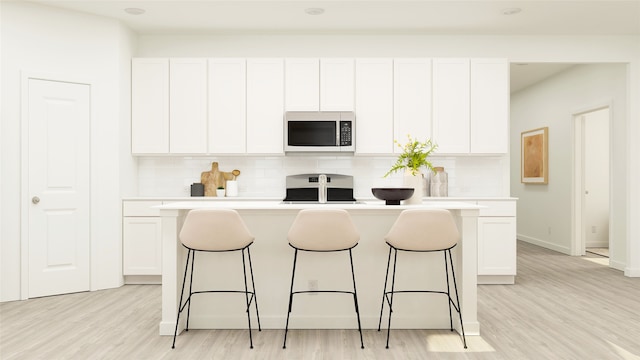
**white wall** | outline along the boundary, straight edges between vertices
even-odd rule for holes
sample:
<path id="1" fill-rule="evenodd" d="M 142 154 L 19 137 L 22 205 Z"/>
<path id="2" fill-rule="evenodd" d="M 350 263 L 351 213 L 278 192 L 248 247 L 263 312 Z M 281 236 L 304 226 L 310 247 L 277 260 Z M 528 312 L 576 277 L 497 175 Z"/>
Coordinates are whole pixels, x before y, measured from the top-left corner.
<path id="1" fill-rule="evenodd" d="M 511 104 L 511 187 L 513 196 L 518 197 L 518 238 L 565 253 L 571 254 L 573 167 L 573 123 L 575 114 L 611 103 L 611 137 L 616 140 L 611 143 L 611 170 L 613 175 L 611 203 L 611 243 L 610 262 L 613 267 L 624 270 L 627 263 L 628 215 L 627 203 L 628 149 L 624 141 L 627 131 L 627 66 L 622 64 L 602 64 L 598 65 L 580 65 L 542 82 L 512 95 Z M 520 132 L 545 126 L 549 126 L 549 185 L 520 184 Z"/>
<path id="2" fill-rule="evenodd" d="M 23 71 L 41 74 L 50 74 L 59 78 L 70 77 L 84 79 L 91 83 L 92 120 L 91 125 L 91 289 L 115 287 L 122 284 L 120 242 L 121 211 L 120 206 L 121 120 L 128 110 L 121 106 L 121 94 L 125 97 L 129 81 L 122 83 L 127 77 L 128 65 L 122 60 L 131 58 L 133 35 L 116 21 L 22 2 L 2 2 L 1 26 L 2 68 L 2 132 L 1 154 L 2 178 L 1 190 L 2 204 L 1 255 L 0 301 L 19 300 L 21 275 L 20 193 L 23 183 L 20 176 L 21 162 L 20 128 L 21 124 L 21 75 Z M 135 172 L 129 165 L 128 172 L 121 175 L 131 177 Z M 124 123 L 130 122 L 126 117 Z"/>

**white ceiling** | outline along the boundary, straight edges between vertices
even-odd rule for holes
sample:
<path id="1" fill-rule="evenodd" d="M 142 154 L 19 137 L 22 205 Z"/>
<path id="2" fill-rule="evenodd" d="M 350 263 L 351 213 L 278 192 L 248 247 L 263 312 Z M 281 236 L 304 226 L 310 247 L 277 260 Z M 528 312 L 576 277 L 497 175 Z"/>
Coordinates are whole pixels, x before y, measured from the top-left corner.
<path id="1" fill-rule="evenodd" d="M 74 1 L 40 0 L 28 1 L 117 19 L 139 34 L 289 33 L 390 33 L 443 35 L 447 34 L 498 35 L 640 35 L 640 0 L 623 1 L 605 0 L 573 0 L 495 1 L 473 0 L 469 1 L 449 0 L 444 1 L 428 0 L 286 0 L 199 0 L 195 1 L 157 0 L 124 1 L 120 0 L 78 0 Z M 530 64 L 526 66 L 511 65 L 512 92 L 566 69 L 570 64 Z M 325 13 L 319 15 L 308 15 L 304 10 L 309 8 L 323 8 Z M 144 14 L 132 15 L 125 12 L 124 8 L 138 8 L 146 10 Z M 521 12 L 511 15 L 503 14 L 504 10 L 518 7 Z"/>
<path id="2" fill-rule="evenodd" d="M 305 32 L 404 32 L 430 34 L 473 34 L 548 35 L 553 34 L 574 35 L 597 34 L 603 35 L 640 34 L 640 0 L 624 1 L 604 0 L 574 0 L 564 1 L 537 0 L 531 1 L 437 0 L 279 0 L 199 0 L 195 1 L 147 0 L 130 1 L 116 0 L 87 0 L 81 1 L 33 0 L 35 2 L 119 19 L 137 33 L 193 33 L 241 31 L 278 32 L 288 31 Z M 141 15 L 129 15 L 122 10 L 129 7 L 140 8 L 147 11 Z M 326 11 L 321 15 L 309 15 L 304 12 L 308 8 L 322 8 Z M 522 12 L 512 15 L 503 15 L 503 9 L 520 8 Z"/>

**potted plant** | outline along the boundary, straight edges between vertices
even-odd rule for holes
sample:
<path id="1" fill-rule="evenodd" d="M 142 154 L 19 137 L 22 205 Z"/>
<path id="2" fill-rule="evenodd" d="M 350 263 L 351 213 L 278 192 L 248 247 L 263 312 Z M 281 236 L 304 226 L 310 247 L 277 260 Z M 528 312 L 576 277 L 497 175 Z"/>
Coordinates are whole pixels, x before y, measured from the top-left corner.
<path id="1" fill-rule="evenodd" d="M 414 192 L 413 196 L 404 202 L 408 204 L 417 204 L 422 203 L 424 178 L 420 168 L 425 167 L 435 173 L 434 167 L 429 160 L 429 156 L 436 150 L 437 146 L 430 138 L 423 142 L 413 138 L 407 134 L 408 140 L 407 144 L 402 145 L 397 140 L 393 140 L 395 144 L 402 149 L 402 153 L 398 157 L 396 162 L 384 176 L 385 177 L 400 170 L 404 170 L 404 186 L 414 188 Z"/>
<path id="2" fill-rule="evenodd" d="M 388 172 L 383 176 L 385 177 L 400 170 L 404 170 L 414 176 L 419 175 L 421 167 L 426 167 L 433 172 L 435 172 L 434 168 L 428 158 L 431 154 L 437 148 L 437 144 L 434 144 L 431 139 L 428 139 L 424 142 L 414 139 L 409 135 L 407 135 L 408 141 L 405 145 L 401 145 L 397 140 L 393 140 L 395 144 L 402 149 L 402 153 L 398 157 L 396 162 Z"/>
<path id="3" fill-rule="evenodd" d="M 223 186 L 218 186 L 216 190 L 216 195 L 219 197 L 224 197 L 225 195 L 225 190 Z"/>

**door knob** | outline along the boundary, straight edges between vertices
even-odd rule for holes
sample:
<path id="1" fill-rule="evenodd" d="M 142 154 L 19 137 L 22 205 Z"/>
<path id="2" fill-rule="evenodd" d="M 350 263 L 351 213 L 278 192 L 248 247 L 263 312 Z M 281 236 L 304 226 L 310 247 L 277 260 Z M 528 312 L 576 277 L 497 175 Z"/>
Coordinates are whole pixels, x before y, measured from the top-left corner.
<path id="1" fill-rule="evenodd" d="M 38 204 L 40 202 L 40 198 L 36 196 L 35 195 L 32 199 L 32 203 L 34 204 Z"/>

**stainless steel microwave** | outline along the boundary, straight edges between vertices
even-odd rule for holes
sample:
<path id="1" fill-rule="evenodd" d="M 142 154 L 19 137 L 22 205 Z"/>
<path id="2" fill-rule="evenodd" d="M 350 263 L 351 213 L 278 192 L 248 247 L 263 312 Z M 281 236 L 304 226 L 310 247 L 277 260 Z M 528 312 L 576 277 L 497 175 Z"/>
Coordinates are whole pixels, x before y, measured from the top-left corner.
<path id="1" fill-rule="evenodd" d="M 354 112 L 334 111 L 290 111 L 285 113 L 284 122 L 284 127 L 285 131 L 284 138 L 285 142 L 284 146 L 285 152 L 354 152 L 355 148 L 355 116 Z"/>

